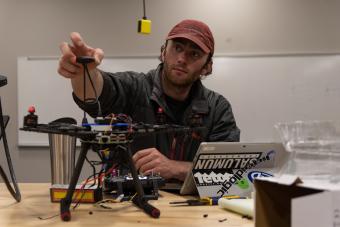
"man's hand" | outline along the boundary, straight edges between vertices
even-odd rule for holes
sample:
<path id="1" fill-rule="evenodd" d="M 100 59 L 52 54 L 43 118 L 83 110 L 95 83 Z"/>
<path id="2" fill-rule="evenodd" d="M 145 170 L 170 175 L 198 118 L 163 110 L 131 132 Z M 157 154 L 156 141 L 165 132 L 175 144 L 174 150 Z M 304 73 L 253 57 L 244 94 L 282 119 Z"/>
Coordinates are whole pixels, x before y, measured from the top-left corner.
<path id="1" fill-rule="evenodd" d="M 99 70 L 95 69 L 101 62 L 104 56 L 104 54 L 102 50 L 98 48 L 93 48 L 87 45 L 83 40 L 79 33 L 73 32 L 71 36 L 72 45 L 65 42 L 60 45 L 60 49 L 62 53 L 62 55 L 59 61 L 58 73 L 63 76 L 71 79 L 72 88 L 74 93 L 79 99 L 83 100 L 84 96 L 84 80 L 83 76 L 84 72 L 83 66 L 75 61 L 78 56 L 89 56 L 94 58 L 95 62 L 88 64 L 88 69 L 94 85 L 93 89 L 92 84 L 88 79 L 86 86 L 86 98 L 97 98 L 95 94 L 97 93 L 97 96 L 100 96 L 103 86 L 103 78 Z"/>
<path id="2" fill-rule="evenodd" d="M 88 65 L 90 71 L 96 68 L 101 62 L 104 56 L 103 50 L 97 48 L 93 48 L 87 45 L 83 40 L 79 33 L 73 32 L 70 36 L 73 45 L 67 44 L 69 43 L 64 42 L 60 45 L 60 49 L 62 53 L 59 63 L 58 73 L 63 76 L 67 78 L 71 78 L 72 79 L 82 75 L 83 71 L 81 64 L 76 63 L 76 56 L 90 56 L 95 58 L 95 62 Z"/>
<path id="3" fill-rule="evenodd" d="M 184 180 L 187 173 L 190 170 L 191 164 L 190 162 L 177 161 L 169 159 L 162 154 L 155 148 L 150 148 L 149 149 L 145 149 L 139 151 L 133 155 L 133 161 L 137 170 L 138 170 L 145 175 L 149 175 L 153 173 L 161 176 L 166 179 L 175 178 L 180 180 Z"/>

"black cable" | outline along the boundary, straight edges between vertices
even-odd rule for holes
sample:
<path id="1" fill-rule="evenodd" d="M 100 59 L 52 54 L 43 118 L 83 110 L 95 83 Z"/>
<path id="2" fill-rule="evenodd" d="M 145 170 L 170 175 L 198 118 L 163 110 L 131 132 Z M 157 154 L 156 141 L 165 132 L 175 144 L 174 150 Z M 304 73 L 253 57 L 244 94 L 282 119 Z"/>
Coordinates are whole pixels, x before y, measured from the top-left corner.
<path id="1" fill-rule="evenodd" d="M 60 214 L 59 213 L 57 214 L 46 217 L 42 217 L 38 216 L 37 218 L 40 220 L 46 220 L 54 218 L 59 216 Z"/>
<path id="2" fill-rule="evenodd" d="M 146 13 L 145 0 L 143 0 L 143 19 L 148 19 L 146 17 Z"/>
<path id="3" fill-rule="evenodd" d="M 102 112 L 101 107 L 99 100 L 99 98 L 96 90 L 94 84 L 90 75 L 90 73 L 86 64 L 85 63 L 84 67 L 87 74 L 92 87 L 95 95 L 95 101 L 98 105 L 98 112 L 97 114 L 100 118 L 102 116 Z"/>
<path id="4" fill-rule="evenodd" d="M 84 81 L 83 86 L 84 92 L 83 97 L 84 101 L 84 105 L 85 107 L 86 103 L 94 104 L 97 103 L 98 107 L 98 111 L 97 115 L 101 117 L 102 116 L 102 112 L 100 103 L 98 97 L 98 95 L 93 82 L 89 71 L 87 65 L 87 63 L 82 63 L 84 70 L 84 74 L 83 72 Z M 87 76 L 93 89 L 95 96 L 95 98 L 86 98 L 86 73 L 87 75 Z M 84 110 L 83 123 L 87 123 L 88 122 L 86 118 L 86 113 Z"/>
<path id="5" fill-rule="evenodd" d="M 86 156 L 85 159 L 89 164 L 92 168 L 93 172 L 93 175 L 95 179 L 96 173 L 96 169 L 93 163 L 90 161 L 89 160 Z M 90 187 L 93 187 L 96 183 L 96 178 L 93 183 Z"/>
<path id="6" fill-rule="evenodd" d="M 84 76 L 83 81 L 84 79 L 83 84 L 83 97 L 84 107 L 86 104 L 86 77 L 85 64 L 83 65 L 84 67 L 84 74 L 83 78 Z M 84 109 L 83 115 L 82 124 L 84 124 L 88 123 L 86 116 L 86 113 Z"/>
<path id="7" fill-rule="evenodd" d="M 98 96 L 93 82 L 89 72 L 88 68 L 86 64 L 84 64 L 84 72 L 86 71 L 88 77 L 92 87 L 94 91 L 96 101 L 97 99 L 98 101 Z M 85 73 L 84 76 L 85 78 Z"/>
<path id="8" fill-rule="evenodd" d="M 95 153 L 99 156 L 100 160 L 103 160 L 104 157 L 103 156 L 99 151 L 95 151 Z M 104 162 L 100 163 L 101 164 Z"/>

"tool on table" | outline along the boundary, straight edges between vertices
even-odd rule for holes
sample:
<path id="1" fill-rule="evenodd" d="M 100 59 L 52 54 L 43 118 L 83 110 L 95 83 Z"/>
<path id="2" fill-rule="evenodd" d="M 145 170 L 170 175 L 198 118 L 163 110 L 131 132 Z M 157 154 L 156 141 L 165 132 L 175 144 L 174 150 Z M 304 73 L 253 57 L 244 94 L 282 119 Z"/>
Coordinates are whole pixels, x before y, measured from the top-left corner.
<path id="1" fill-rule="evenodd" d="M 218 201 L 220 198 L 229 199 L 245 199 L 246 197 L 239 196 L 235 195 L 228 195 L 230 196 L 216 197 L 208 197 L 197 199 L 192 199 L 181 201 L 176 201 L 170 202 L 170 204 L 177 205 L 197 206 L 204 205 L 218 205 Z"/>

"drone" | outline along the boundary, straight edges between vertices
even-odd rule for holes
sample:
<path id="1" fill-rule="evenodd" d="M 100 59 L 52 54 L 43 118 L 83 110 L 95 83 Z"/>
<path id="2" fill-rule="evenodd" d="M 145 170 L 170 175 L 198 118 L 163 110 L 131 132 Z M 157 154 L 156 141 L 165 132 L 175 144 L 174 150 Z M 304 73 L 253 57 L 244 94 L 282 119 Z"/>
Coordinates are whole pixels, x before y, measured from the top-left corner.
<path id="1" fill-rule="evenodd" d="M 159 218 L 161 212 L 156 208 L 147 202 L 148 200 L 156 198 L 146 194 L 144 190 L 148 190 L 152 188 L 158 189 L 164 182 L 160 176 L 152 176 L 145 180 L 139 176 L 132 159 L 131 144 L 135 138 L 148 135 L 162 133 L 174 133 L 179 132 L 192 133 L 205 130 L 205 128 L 200 126 L 185 126 L 162 124 L 157 125 L 141 123 L 134 123 L 130 117 L 124 114 L 111 114 L 105 117 L 100 117 L 96 118 L 94 123 L 87 123 L 86 119 L 82 121 L 82 125 L 77 125 L 72 121 L 67 120 L 61 121 L 55 121 L 48 124 L 39 124 L 35 115 L 31 113 L 24 118 L 24 125 L 20 130 L 33 132 L 59 134 L 72 136 L 80 139 L 81 145 L 80 153 L 67 190 L 65 198 L 60 200 L 60 216 L 63 221 L 71 221 L 71 215 L 70 208 L 73 196 L 87 154 L 90 149 L 98 153 L 103 162 L 107 164 L 104 170 L 105 173 L 112 168 L 118 162 L 124 162 L 128 167 L 131 174 L 131 178 L 115 178 L 113 181 L 112 178 L 106 178 L 105 185 L 107 189 L 118 188 L 118 192 L 122 192 L 121 188 L 124 187 L 132 188 L 135 193 L 131 200 L 135 205 L 154 218 Z M 86 56 L 84 57 L 77 57 L 77 62 L 82 64 L 84 68 L 84 84 L 87 73 L 90 80 L 87 64 L 92 63 L 94 59 Z M 101 112 L 99 104 L 97 112 Z M 84 103 L 86 98 L 84 94 Z"/>

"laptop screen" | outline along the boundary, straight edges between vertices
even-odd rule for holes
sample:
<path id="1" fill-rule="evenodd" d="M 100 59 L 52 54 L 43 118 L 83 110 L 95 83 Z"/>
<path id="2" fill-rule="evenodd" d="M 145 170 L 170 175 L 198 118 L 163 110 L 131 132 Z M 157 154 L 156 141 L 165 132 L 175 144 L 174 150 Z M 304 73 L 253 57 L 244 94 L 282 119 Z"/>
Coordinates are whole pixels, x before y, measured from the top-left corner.
<path id="1" fill-rule="evenodd" d="M 256 177 L 274 176 L 286 161 L 288 154 L 284 149 L 281 143 L 252 143 L 218 142 L 203 142 L 200 145 L 193 161 L 192 171 L 188 174 L 181 189 L 181 194 L 191 194 L 197 189 L 200 197 L 215 196 L 232 195 L 249 196 L 253 190 L 253 182 Z"/>

